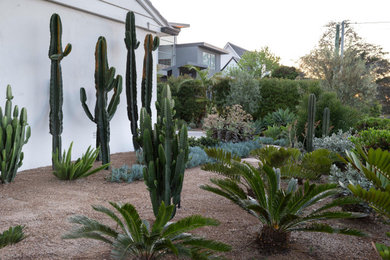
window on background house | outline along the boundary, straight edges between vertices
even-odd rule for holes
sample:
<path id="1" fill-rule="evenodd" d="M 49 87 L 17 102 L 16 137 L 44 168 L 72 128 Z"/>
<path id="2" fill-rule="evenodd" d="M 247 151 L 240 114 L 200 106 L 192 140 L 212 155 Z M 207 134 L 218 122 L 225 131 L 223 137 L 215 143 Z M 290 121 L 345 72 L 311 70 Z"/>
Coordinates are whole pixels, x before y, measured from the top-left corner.
<path id="1" fill-rule="evenodd" d="M 208 52 L 203 52 L 202 56 L 202 60 L 203 64 L 208 66 L 209 69 L 214 70 L 216 69 L 216 65 L 214 64 L 216 64 L 215 60 L 216 62 L 215 56 L 214 54 L 206 53 Z"/>

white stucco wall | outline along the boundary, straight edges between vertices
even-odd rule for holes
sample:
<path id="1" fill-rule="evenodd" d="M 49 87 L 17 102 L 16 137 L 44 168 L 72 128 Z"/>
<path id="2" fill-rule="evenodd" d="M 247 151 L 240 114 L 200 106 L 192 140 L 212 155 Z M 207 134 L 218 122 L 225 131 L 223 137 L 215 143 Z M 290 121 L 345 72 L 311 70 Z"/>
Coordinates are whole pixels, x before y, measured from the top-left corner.
<path id="1" fill-rule="evenodd" d="M 25 156 L 21 170 L 50 165 L 51 161 L 52 137 L 49 133 L 49 97 L 50 63 L 48 56 L 49 41 L 50 37 L 49 24 L 50 18 L 53 13 L 58 13 L 61 17 L 63 29 L 62 42 L 64 48 L 68 42 L 72 44 L 72 52 L 61 61 L 64 91 L 62 149 L 68 148 L 73 140 L 73 158 L 82 155 L 89 145 L 95 146 L 95 139 L 92 134 L 96 131 L 96 125 L 88 119 L 83 110 L 80 102 L 79 93 L 81 87 L 86 88 L 89 108 L 94 114 L 95 98 L 94 71 L 95 67 L 94 55 L 96 42 L 99 36 L 106 36 L 108 47 L 108 59 L 109 65 L 115 67 L 117 73 L 123 76 L 123 90 L 120 97 L 121 101 L 111 123 L 111 138 L 110 147 L 112 153 L 129 151 L 133 149 L 131 140 L 130 123 L 127 116 L 126 107 L 125 81 L 126 61 L 126 50 L 123 39 L 125 27 L 124 22 L 127 10 L 117 7 L 103 8 L 101 13 L 116 18 L 111 19 L 81 10 L 57 4 L 53 1 L 37 0 L 0 0 L 0 105 L 4 107 L 6 85 L 11 84 L 14 96 L 13 104 L 27 108 L 28 116 L 28 122 L 32 130 L 32 136 L 23 149 Z M 141 107 L 140 92 L 144 51 L 143 42 L 145 35 L 151 32 L 137 27 L 137 39 L 142 42 L 136 52 L 137 61 L 138 89 L 139 108 Z M 136 14 L 136 24 L 144 27 L 153 23 L 146 15 Z M 96 3 L 98 7 L 106 1 L 92 0 L 84 0 L 90 4 Z M 139 12 L 140 7 L 135 0 L 125 2 L 128 4 L 132 2 Z M 156 84 L 154 80 L 153 105 L 156 98 Z M 157 50 L 154 54 L 155 64 L 157 60 Z M 99 9 L 94 8 L 93 12 L 98 13 Z M 114 2 L 124 2 L 123 0 L 115 0 Z M 154 69 L 154 78 L 156 78 L 156 69 Z"/>
<path id="2" fill-rule="evenodd" d="M 226 46 L 225 44 L 224 50 L 225 50 L 229 52 L 229 54 L 227 54 L 221 55 L 221 68 L 223 68 L 230 60 L 233 57 L 237 58 L 239 60 L 240 58 L 231 47 L 228 43 Z"/>

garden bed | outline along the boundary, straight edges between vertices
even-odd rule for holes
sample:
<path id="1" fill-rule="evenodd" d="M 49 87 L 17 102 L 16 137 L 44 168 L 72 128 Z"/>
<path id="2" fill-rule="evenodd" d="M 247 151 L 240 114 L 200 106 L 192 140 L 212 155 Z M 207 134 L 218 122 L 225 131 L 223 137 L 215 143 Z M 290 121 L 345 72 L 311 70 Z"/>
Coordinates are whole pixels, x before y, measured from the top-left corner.
<path id="1" fill-rule="evenodd" d="M 0 259 L 109 259 L 110 247 L 102 242 L 84 239 L 72 240 L 62 240 L 60 236 L 70 230 L 72 226 L 66 219 L 75 214 L 81 214 L 101 220 L 107 218 L 92 209 L 90 205 L 104 205 L 109 207 L 108 201 L 132 203 L 143 218 L 150 220 L 154 219 L 149 195 L 145 185 L 142 181 L 131 183 L 109 183 L 105 178 L 111 174 L 107 171 L 102 171 L 86 178 L 70 182 L 58 180 L 51 172 L 51 167 L 44 167 L 20 172 L 17 176 L 14 183 L 0 186 L 0 231 L 6 230 L 9 226 L 21 224 L 26 226 L 25 233 L 29 235 L 25 240 L 15 245 L 0 249 Z M 363 220 L 339 220 L 334 223 L 362 230 L 369 234 L 371 238 L 361 238 L 339 235 L 316 233 L 292 233 L 291 250 L 279 254 L 267 255 L 258 248 L 256 239 L 257 233 L 261 227 L 261 223 L 229 201 L 209 192 L 200 189 L 199 185 L 208 183 L 209 177 L 216 176 L 197 167 L 186 170 L 182 195 L 182 208 L 177 211 L 176 220 L 189 215 L 196 214 L 219 219 L 221 226 L 199 229 L 196 233 L 230 244 L 234 249 L 224 256 L 233 259 L 358 259 L 380 259 L 371 245 L 371 241 L 390 243 L 385 237 L 385 232 L 390 229 L 377 219 L 371 218 Z M 130 166 L 135 160 L 135 153 L 120 153 L 112 155 L 112 165 L 117 168 L 126 163 Z"/>

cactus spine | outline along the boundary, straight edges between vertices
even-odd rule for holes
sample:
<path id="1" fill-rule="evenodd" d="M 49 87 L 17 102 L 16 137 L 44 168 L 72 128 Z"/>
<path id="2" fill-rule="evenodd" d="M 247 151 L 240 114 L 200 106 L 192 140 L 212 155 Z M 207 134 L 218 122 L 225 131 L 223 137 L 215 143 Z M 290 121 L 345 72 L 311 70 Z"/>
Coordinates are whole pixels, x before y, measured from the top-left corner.
<path id="1" fill-rule="evenodd" d="M 315 127 L 315 122 L 316 98 L 314 94 L 310 94 L 309 96 L 308 109 L 308 124 L 307 129 L 306 144 L 306 148 L 307 152 L 312 152 L 313 150 L 313 142 Z"/>
<path id="2" fill-rule="evenodd" d="M 159 44 L 159 37 L 155 36 L 154 40 L 152 34 L 147 34 L 145 38 L 144 45 L 145 53 L 143 65 L 143 71 L 141 91 L 142 91 L 142 107 L 145 107 L 149 115 L 151 115 L 151 104 L 152 92 L 153 70 L 153 56 L 152 51 L 154 51 L 158 48 Z"/>
<path id="3" fill-rule="evenodd" d="M 186 126 L 184 124 L 177 135 L 176 132 L 176 125 L 173 119 L 175 113 L 174 106 L 170 91 L 169 86 L 165 86 L 161 98 L 155 105 L 161 107 L 160 112 L 157 117 L 157 122 L 152 130 L 151 118 L 144 107 L 141 110 L 140 130 L 141 130 L 145 160 L 147 166 L 144 170 L 144 179 L 150 193 L 154 213 L 157 217 L 158 209 L 162 200 L 167 205 L 173 204 L 177 207 L 180 207 L 181 193 L 184 176 L 185 166 L 188 159 L 188 135 Z"/>
<path id="4" fill-rule="evenodd" d="M 50 93 L 49 102 L 50 106 L 49 123 L 50 133 L 52 136 L 52 152 L 54 155 L 58 149 L 58 159 L 61 160 L 61 136 L 63 128 L 63 114 L 62 110 L 63 100 L 63 87 L 61 67 L 60 63 L 62 59 L 68 55 L 71 51 L 71 45 L 67 44 L 64 50 L 62 50 L 62 44 L 61 40 L 62 32 L 62 27 L 61 20 L 59 15 L 54 13 L 51 17 L 50 22 L 50 32 L 51 36 L 50 41 L 50 45 L 48 55 L 51 61 Z"/>
<path id="5" fill-rule="evenodd" d="M 1 172 L 0 179 L 1 183 L 9 183 L 13 181 L 16 175 L 17 170 L 22 164 L 24 156 L 22 149 L 23 145 L 27 143 L 31 134 L 31 130 L 27 123 L 27 112 L 25 108 L 22 108 L 20 116 L 18 106 L 15 106 L 11 118 L 12 102 L 13 97 L 11 87 L 8 84 L 6 92 L 6 101 L 4 113 L 0 106 L 0 164 Z"/>
<path id="6" fill-rule="evenodd" d="M 322 135 L 324 136 L 328 136 L 329 134 L 330 118 L 330 111 L 328 107 L 326 107 L 323 112 L 322 130 Z"/>
<path id="7" fill-rule="evenodd" d="M 96 98 L 95 113 L 93 117 L 86 103 L 87 99 L 85 88 L 80 88 L 80 99 L 84 110 L 89 119 L 97 125 L 96 140 L 96 148 L 100 147 L 99 160 L 102 160 L 102 164 L 106 164 L 110 162 L 110 151 L 109 147 L 110 133 L 110 128 L 109 123 L 115 113 L 120 100 L 120 94 L 122 90 L 122 78 L 119 74 L 115 79 L 115 68 L 113 67 L 109 68 L 107 57 L 107 46 L 105 38 L 101 36 L 98 40 L 96 45 L 95 58 L 96 65 L 95 66 L 95 78 Z M 107 100 L 108 102 L 107 93 L 113 89 L 114 92 L 108 105 Z"/>
<path id="8" fill-rule="evenodd" d="M 124 39 L 127 50 L 126 78 L 126 87 L 127 107 L 127 111 L 128 117 L 130 121 L 131 130 L 133 137 L 133 145 L 136 151 L 140 148 L 138 137 L 138 118 L 137 95 L 137 79 L 136 62 L 135 51 L 139 46 L 140 42 L 136 40 L 135 18 L 133 12 L 128 12 L 126 17 L 125 34 L 125 39 Z"/>

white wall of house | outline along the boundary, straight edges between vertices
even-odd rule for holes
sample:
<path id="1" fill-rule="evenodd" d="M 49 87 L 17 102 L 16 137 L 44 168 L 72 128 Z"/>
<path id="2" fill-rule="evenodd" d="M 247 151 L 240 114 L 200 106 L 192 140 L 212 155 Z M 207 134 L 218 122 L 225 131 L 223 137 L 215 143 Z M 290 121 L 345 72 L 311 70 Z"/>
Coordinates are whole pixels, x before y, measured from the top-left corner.
<path id="1" fill-rule="evenodd" d="M 73 158 L 80 156 L 90 145 L 95 146 L 95 137 L 96 125 L 88 119 L 80 103 L 79 93 L 81 86 L 86 89 L 89 108 L 93 114 L 96 101 L 94 79 L 95 59 L 94 55 L 96 42 L 99 36 L 106 36 L 108 47 L 108 59 L 109 65 L 115 67 L 117 74 L 123 75 L 123 89 L 118 108 L 111 122 L 111 153 L 124 152 L 132 150 L 130 126 L 126 110 L 125 78 L 126 64 L 126 50 L 123 38 L 125 29 L 124 22 L 128 9 L 136 11 L 137 37 L 141 43 L 136 52 L 138 91 L 138 107 L 141 108 L 140 91 L 144 51 L 143 44 L 144 38 L 147 33 L 159 32 L 161 25 L 156 19 L 152 20 L 151 11 L 147 12 L 142 6 L 142 1 L 136 0 L 84 0 L 80 1 L 72 0 L 63 1 L 47 0 L 0 0 L 0 106 L 4 107 L 6 85 L 11 84 L 14 97 L 12 104 L 27 108 L 28 122 L 31 127 L 32 135 L 29 141 L 23 148 L 25 156 L 21 170 L 50 165 L 51 161 L 52 137 L 49 133 L 49 96 L 50 62 L 48 52 L 50 40 L 49 22 L 52 13 L 58 13 L 61 17 L 63 29 L 62 42 L 64 48 L 68 42 L 72 44 L 72 52 L 61 61 L 64 90 L 62 148 L 68 148 L 73 140 Z M 156 84 L 154 80 L 153 105 L 156 98 Z M 157 60 L 157 50 L 154 54 L 155 65 Z M 154 78 L 156 78 L 156 69 L 154 69 Z"/>

